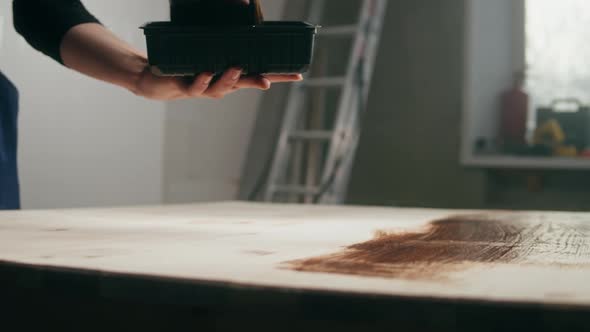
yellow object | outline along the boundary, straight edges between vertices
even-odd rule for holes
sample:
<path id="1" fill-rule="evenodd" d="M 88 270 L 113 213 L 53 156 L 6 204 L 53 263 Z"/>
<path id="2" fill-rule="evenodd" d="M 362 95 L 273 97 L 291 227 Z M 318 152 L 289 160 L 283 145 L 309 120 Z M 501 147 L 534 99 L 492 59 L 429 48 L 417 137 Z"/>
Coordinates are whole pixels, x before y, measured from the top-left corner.
<path id="1" fill-rule="evenodd" d="M 539 145 L 558 146 L 562 144 L 565 140 L 565 133 L 560 125 L 557 120 L 553 119 L 547 121 L 541 125 L 535 130 L 534 137 L 534 143 Z"/>
<path id="2" fill-rule="evenodd" d="M 553 154 L 560 157 L 577 157 L 578 155 L 578 150 L 575 146 L 567 145 L 559 145 L 561 146 L 556 146 L 553 150 Z"/>
<path id="3" fill-rule="evenodd" d="M 562 157 L 577 157 L 578 155 L 578 149 L 574 146 L 558 146 L 554 148 L 553 153 L 554 155 Z"/>

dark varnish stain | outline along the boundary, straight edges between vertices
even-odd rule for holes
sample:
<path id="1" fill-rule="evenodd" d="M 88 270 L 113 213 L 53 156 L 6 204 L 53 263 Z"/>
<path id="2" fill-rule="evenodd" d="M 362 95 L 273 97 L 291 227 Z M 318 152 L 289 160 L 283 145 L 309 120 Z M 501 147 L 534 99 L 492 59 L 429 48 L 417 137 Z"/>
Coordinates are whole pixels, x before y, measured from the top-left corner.
<path id="1" fill-rule="evenodd" d="M 456 216 L 432 222 L 429 227 L 419 232 L 409 233 L 393 233 L 385 231 L 378 231 L 372 240 L 347 247 L 341 252 L 329 255 L 289 262 L 284 267 L 298 271 L 331 273 L 403 279 L 445 279 L 449 272 L 458 271 L 477 264 L 490 265 L 494 263 L 525 265 L 549 265 L 563 267 L 577 267 L 590 265 L 590 220 L 586 223 L 573 220 L 561 222 L 548 221 L 541 218 L 533 219 L 519 218 L 519 214 L 510 214 L 502 216 L 475 215 L 467 216 Z"/>

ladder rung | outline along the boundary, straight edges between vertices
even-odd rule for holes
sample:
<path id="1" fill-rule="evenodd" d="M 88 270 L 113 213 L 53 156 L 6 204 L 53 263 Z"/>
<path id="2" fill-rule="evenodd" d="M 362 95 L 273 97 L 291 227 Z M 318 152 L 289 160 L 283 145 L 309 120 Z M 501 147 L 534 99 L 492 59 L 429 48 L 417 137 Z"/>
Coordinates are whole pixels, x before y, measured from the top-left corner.
<path id="1" fill-rule="evenodd" d="M 328 37 L 328 36 L 332 37 L 332 36 L 336 37 L 341 36 L 351 36 L 355 35 L 358 31 L 359 29 L 357 24 L 353 24 L 351 25 L 345 25 L 326 27 L 322 28 L 321 31 L 318 35 L 319 36 L 324 36 Z"/>
<path id="2" fill-rule="evenodd" d="M 346 77 L 324 77 L 322 78 L 308 78 L 302 82 L 303 85 L 309 87 L 336 87 L 343 86 L 346 82 Z"/>
<path id="3" fill-rule="evenodd" d="M 273 188 L 276 193 L 290 194 L 305 195 L 317 195 L 321 192 L 319 187 L 311 187 L 299 186 L 289 185 L 285 185 L 283 186 L 276 186 Z"/>
<path id="4" fill-rule="evenodd" d="M 333 132 L 331 131 L 323 131 L 317 130 L 319 131 L 297 131 L 289 135 L 290 139 L 295 140 L 331 140 L 333 136 Z"/>
<path id="5" fill-rule="evenodd" d="M 293 202 L 304 201 L 308 203 L 340 203 L 343 199 L 346 187 L 350 179 L 350 174 L 358 144 L 359 120 L 357 113 L 363 109 L 368 98 L 369 85 L 356 84 L 356 77 L 361 69 L 368 83 L 375 68 L 375 60 L 379 45 L 388 0 L 360 0 L 361 4 L 357 22 L 350 21 L 322 28 L 317 34 L 322 48 L 330 48 L 330 40 L 351 42 L 350 52 L 342 53 L 348 59 L 345 71 L 337 72 L 330 71 L 331 59 L 327 59 L 313 68 L 317 74 L 308 75 L 305 80 L 293 86 L 288 97 L 285 115 L 281 125 L 280 139 L 274 150 L 274 155 L 265 181 L 264 200 L 268 202 Z M 327 112 L 332 115 L 329 127 L 300 126 L 302 118 L 307 115 L 309 103 L 314 99 L 314 92 L 341 92 L 337 104 L 318 102 L 318 111 Z M 326 9 L 327 0 L 311 1 L 309 21 L 317 22 Z M 297 178 L 309 168 L 315 182 L 291 181 L 293 176 Z M 326 155 L 316 161 L 316 151 L 319 147 Z M 315 162 L 308 164 L 300 162 L 308 159 Z"/>

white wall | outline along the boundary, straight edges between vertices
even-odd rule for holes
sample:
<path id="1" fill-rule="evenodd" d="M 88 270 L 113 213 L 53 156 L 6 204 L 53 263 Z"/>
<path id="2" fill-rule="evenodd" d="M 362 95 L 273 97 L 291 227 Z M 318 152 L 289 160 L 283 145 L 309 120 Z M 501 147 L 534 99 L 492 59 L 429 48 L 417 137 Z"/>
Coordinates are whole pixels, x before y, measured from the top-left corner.
<path id="1" fill-rule="evenodd" d="M 33 50 L 12 29 L 10 1 L 2 1 L 0 5 L 0 69 L 8 75 L 21 90 L 20 144 L 20 167 L 24 208 L 49 208 L 143 204 L 155 204 L 163 202 L 186 202 L 231 199 L 236 196 L 240 176 L 260 99 L 262 94 L 254 91 L 241 92 L 222 101 L 194 101 L 166 104 L 142 100 L 120 89 L 87 78 L 63 68 L 50 59 Z M 137 28 L 145 22 L 152 20 L 164 20 L 168 18 L 168 0 L 84 0 L 85 5 L 108 27 L 138 48 L 145 48 L 143 33 Z M 267 18 L 276 19 L 281 16 L 285 0 L 262 0 Z"/>
<path id="2" fill-rule="evenodd" d="M 463 160 L 468 163 L 473 158 L 472 152 L 476 139 L 481 137 L 485 138 L 490 142 L 497 137 L 498 127 L 500 116 L 500 99 L 501 93 L 511 87 L 515 70 L 521 70 L 523 66 L 524 47 L 523 4 L 522 0 L 466 0 L 467 11 L 465 66 L 465 90 L 463 152 Z"/>
<path id="3" fill-rule="evenodd" d="M 165 104 L 141 100 L 122 90 L 84 77 L 61 67 L 48 58 L 33 50 L 12 29 L 10 1 L 1 1 L 0 6 L 0 69 L 8 75 L 20 89 L 21 97 L 20 140 L 20 164 L 23 204 L 25 208 L 46 208 L 159 203 L 162 199 L 163 131 Z M 168 2 L 164 0 L 84 0 L 87 7 L 109 27 L 125 39 L 138 47 L 144 48 L 144 38 L 138 27 L 145 21 L 168 18 Z"/>
<path id="4" fill-rule="evenodd" d="M 165 202 L 189 202 L 236 199 L 242 171 L 262 93 L 244 90 L 221 101 L 190 101 L 171 103 L 168 108 L 166 127 L 164 194 Z M 279 19 L 283 11 L 285 0 L 262 0 L 266 19 Z"/>

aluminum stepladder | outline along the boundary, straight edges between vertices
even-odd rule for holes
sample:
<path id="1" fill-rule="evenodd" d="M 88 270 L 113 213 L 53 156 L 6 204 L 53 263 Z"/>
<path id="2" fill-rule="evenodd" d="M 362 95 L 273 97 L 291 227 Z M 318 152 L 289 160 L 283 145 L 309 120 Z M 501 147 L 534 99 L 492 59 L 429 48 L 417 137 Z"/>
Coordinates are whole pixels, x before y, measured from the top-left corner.
<path id="1" fill-rule="evenodd" d="M 329 27 L 323 27 L 318 38 L 318 43 L 327 38 L 352 38 L 352 52 L 344 75 L 335 77 L 325 76 L 316 76 L 294 84 L 289 94 L 280 134 L 271 165 L 263 198 L 267 202 L 288 202 L 334 204 L 340 204 L 344 202 L 361 131 L 361 118 L 366 108 L 372 76 L 386 12 L 387 0 L 361 0 L 358 22 L 354 24 Z M 341 90 L 333 122 L 333 130 L 319 130 L 311 128 L 300 128 L 299 121 L 305 111 L 311 89 L 336 89 Z M 323 156 L 316 180 L 308 178 L 304 183 L 289 183 L 289 172 L 293 170 L 295 161 L 302 161 L 302 150 L 295 147 L 299 143 L 323 143 L 326 147 L 321 149 Z M 327 0 L 312 0 L 308 17 L 309 22 L 319 22 L 325 10 Z"/>

